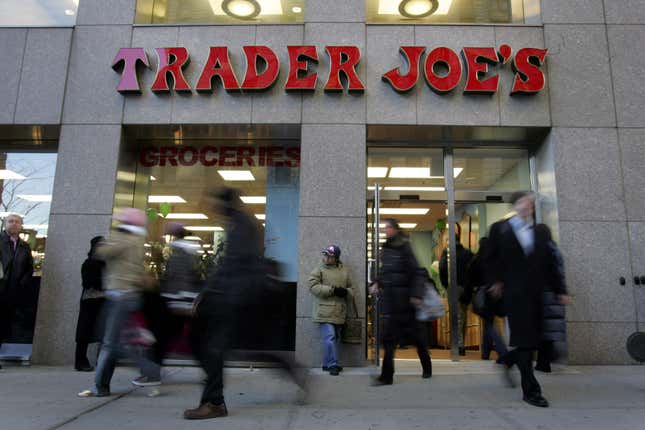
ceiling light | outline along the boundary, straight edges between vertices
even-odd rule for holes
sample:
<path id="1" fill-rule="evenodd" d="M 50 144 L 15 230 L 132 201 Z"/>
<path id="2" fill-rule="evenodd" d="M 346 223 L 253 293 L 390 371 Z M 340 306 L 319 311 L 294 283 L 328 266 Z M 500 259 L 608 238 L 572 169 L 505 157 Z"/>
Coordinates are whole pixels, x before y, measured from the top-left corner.
<path id="1" fill-rule="evenodd" d="M 32 202 L 51 202 L 53 196 L 49 195 L 44 195 L 28 194 L 30 195 L 25 194 L 24 194 L 17 195 L 18 198 Z"/>
<path id="2" fill-rule="evenodd" d="M 465 168 L 455 167 L 453 170 L 453 175 L 455 178 L 459 176 L 462 172 L 464 169 Z"/>
<path id="3" fill-rule="evenodd" d="M 250 20 L 256 18 L 262 10 L 261 6 L 257 0 L 226 0 L 222 1 L 214 0 L 208 0 L 215 15 L 219 15 L 218 11 L 221 11 L 225 14 L 237 19 L 246 20 Z"/>
<path id="4" fill-rule="evenodd" d="M 157 178 L 151 175 L 150 178 L 151 181 L 156 181 L 157 179 Z"/>
<path id="5" fill-rule="evenodd" d="M 199 213 L 170 213 L 164 217 L 166 218 L 164 219 L 208 219 L 208 218 L 205 214 Z"/>
<path id="6" fill-rule="evenodd" d="M 399 8 L 400 3 L 401 5 L 401 0 L 379 0 L 378 5 L 378 15 L 400 15 Z M 439 5 L 433 15 L 447 15 L 454 0 L 438 0 Z"/>
<path id="7" fill-rule="evenodd" d="M 255 0 L 253 1 L 259 5 L 260 13 L 262 15 L 282 15 L 283 11 L 282 7 L 281 0 Z M 223 8 L 223 0 L 208 0 L 214 15 L 227 15 Z M 240 0 L 240 3 L 246 3 L 248 1 Z"/>
<path id="8" fill-rule="evenodd" d="M 431 210 L 428 208 L 380 208 L 378 212 L 382 215 L 425 215 Z M 368 213 L 369 216 L 369 210 Z"/>
<path id="9" fill-rule="evenodd" d="M 297 6 L 295 6 L 292 8 L 292 12 L 295 13 L 300 13 L 302 12 L 302 8 Z"/>
<path id="10" fill-rule="evenodd" d="M 266 204 L 266 196 L 240 196 L 240 198 L 244 204 Z"/>
<path id="11" fill-rule="evenodd" d="M 18 173 L 5 169 L 0 169 L 0 180 L 19 180 L 26 179 L 26 177 Z"/>
<path id="12" fill-rule="evenodd" d="M 430 178 L 430 168 L 403 167 L 392 167 L 389 174 L 389 178 Z"/>
<path id="13" fill-rule="evenodd" d="M 399 227 L 401 228 L 412 229 L 416 227 L 418 223 L 399 223 Z M 385 223 L 380 223 L 378 227 L 382 229 L 385 228 Z M 384 233 L 379 233 L 379 237 L 384 237 Z M 372 224 L 368 224 L 369 228 L 372 228 Z M 371 232 L 367 234 L 371 239 Z"/>
<path id="14" fill-rule="evenodd" d="M 148 198 L 148 202 L 151 203 L 186 203 L 186 202 L 181 196 L 173 195 L 150 195 Z"/>
<path id="15" fill-rule="evenodd" d="M 402 0 L 399 5 L 398 10 L 401 15 L 408 18 L 421 18 L 426 17 L 430 15 L 437 10 L 439 5 L 437 0 Z"/>
<path id="16" fill-rule="evenodd" d="M 387 176 L 388 168 L 386 167 L 368 167 L 368 178 L 384 178 Z"/>
<path id="17" fill-rule="evenodd" d="M 259 220 L 264 220 L 266 219 L 266 215 L 264 214 L 255 214 L 255 217 Z"/>
<path id="18" fill-rule="evenodd" d="M 195 232 L 204 231 L 223 231 L 225 230 L 221 227 L 217 226 L 186 226 L 185 229 L 191 231 Z"/>
<path id="19" fill-rule="evenodd" d="M 434 11 L 434 15 L 447 15 L 449 12 L 453 2 L 453 0 L 439 0 L 439 6 L 435 12 Z"/>
<path id="20" fill-rule="evenodd" d="M 383 189 L 386 191 L 431 191 L 429 192 L 438 191 L 445 191 L 445 187 L 404 187 L 388 186 Z"/>
<path id="21" fill-rule="evenodd" d="M 218 170 L 219 175 L 226 181 L 254 181 L 255 179 L 251 171 L 247 170 Z"/>
<path id="22" fill-rule="evenodd" d="M 65 12 L 66 15 L 71 16 L 75 15 L 75 11 L 70 9 L 66 9 Z"/>

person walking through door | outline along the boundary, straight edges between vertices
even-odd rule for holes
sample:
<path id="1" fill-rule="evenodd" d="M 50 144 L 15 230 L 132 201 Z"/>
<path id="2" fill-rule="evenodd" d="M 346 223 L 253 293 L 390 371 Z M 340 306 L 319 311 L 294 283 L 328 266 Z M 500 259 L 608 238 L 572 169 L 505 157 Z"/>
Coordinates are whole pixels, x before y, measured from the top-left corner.
<path id="1" fill-rule="evenodd" d="M 542 336 L 542 317 L 543 293 L 545 286 L 552 277 L 555 266 L 548 239 L 543 230 L 534 228 L 534 197 L 532 193 L 524 192 L 515 192 L 510 199 L 516 214 L 507 220 L 497 222 L 491 226 L 489 237 L 490 243 L 485 259 L 488 280 L 491 285 L 491 295 L 498 297 L 502 297 L 510 330 L 510 346 L 514 348 L 502 358 L 507 377 L 513 365 L 517 365 L 520 370 L 523 400 L 532 405 L 540 407 L 548 407 L 550 403 L 543 397 L 540 385 L 534 375 L 532 364 L 532 353 L 537 349 Z M 557 291 L 558 301 L 564 304 L 568 303 L 568 297 Z"/>
<path id="2" fill-rule="evenodd" d="M 427 346 L 427 335 L 422 324 L 416 319 L 416 308 L 420 306 L 425 292 L 425 279 L 411 248 L 408 238 L 401 230 L 397 221 L 393 219 L 385 219 L 385 226 L 386 241 L 382 248 L 381 265 L 377 279 L 370 287 L 370 294 L 379 296 L 379 301 L 381 308 L 381 341 L 384 347 L 384 354 L 381 375 L 372 382 L 376 386 L 393 384 L 395 350 L 397 345 L 412 343 L 416 346 L 417 351 L 422 367 L 422 378 L 428 378 L 432 377 L 432 365 Z"/>
<path id="3" fill-rule="evenodd" d="M 467 311 L 470 299 L 465 291 L 467 280 L 467 269 L 473 257 L 473 253 L 461 244 L 461 228 L 459 224 L 455 224 L 456 254 L 457 256 L 456 261 L 457 277 L 456 282 L 451 283 L 459 290 L 457 296 L 459 300 L 458 319 L 458 328 L 459 326 L 458 339 L 459 355 L 466 356 L 465 341 L 467 326 Z M 443 251 L 440 260 L 439 268 L 441 284 L 448 289 L 449 283 L 448 252 L 448 246 Z"/>

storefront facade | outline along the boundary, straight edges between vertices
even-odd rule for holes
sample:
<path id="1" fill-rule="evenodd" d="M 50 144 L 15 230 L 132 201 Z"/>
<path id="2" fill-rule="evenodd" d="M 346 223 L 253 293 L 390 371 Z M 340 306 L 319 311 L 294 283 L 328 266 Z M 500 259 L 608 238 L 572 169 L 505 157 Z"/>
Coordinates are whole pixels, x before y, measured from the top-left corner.
<path id="1" fill-rule="evenodd" d="M 568 311 L 568 362 L 580 364 L 629 364 L 625 340 L 645 322 L 645 288 L 639 280 L 645 273 L 645 180 L 640 167 L 645 158 L 645 114 L 641 108 L 645 87 L 635 73 L 645 67 L 641 52 L 645 38 L 645 4 L 640 1 L 509 1 L 509 17 L 464 15 L 462 22 L 380 19 L 372 0 L 316 0 L 282 5 L 292 16 L 278 22 L 223 21 L 214 23 L 146 21 L 145 6 L 156 2 L 80 0 L 75 25 L 67 28 L 33 27 L 0 28 L 1 75 L 0 142 L 9 150 L 36 144 L 48 136 L 57 152 L 32 362 L 68 365 L 73 359 L 74 337 L 80 291 L 80 267 L 94 235 L 108 233 L 114 207 L 129 206 L 163 211 L 150 197 L 181 195 L 196 207 L 172 206 L 169 212 L 200 213 L 199 199 L 208 187 L 227 183 L 211 169 L 252 171 L 256 183 L 241 188 L 247 196 L 264 197 L 260 211 L 251 203 L 248 210 L 264 218 L 266 254 L 283 263 L 283 280 L 293 288 L 292 340 L 277 349 L 295 349 L 296 359 L 313 368 L 321 363 L 319 330 L 311 320 L 311 298 L 307 286 L 308 274 L 320 262 L 320 251 L 331 243 L 339 245 L 357 287 L 357 308 L 367 327 L 366 283 L 372 256 L 368 213 L 374 205 L 373 187 L 394 177 L 369 174 L 368 167 L 416 166 L 415 162 L 427 156 L 429 169 L 465 168 L 462 174 L 418 190 L 384 190 L 383 207 L 405 207 L 405 199 L 444 204 L 449 224 L 461 221 L 456 211 L 463 207 L 506 202 L 506 193 L 520 188 L 538 191 L 538 218 L 552 226 L 564 255 L 573 304 Z M 453 90 L 441 92 L 431 86 L 423 65 L 426 57 L 438 47 L 450 48 L 463 70 Z M 423 47 L 418 78 L 401 90 L 383 75 L 398 68 L 402 77 L 409 69 L 400 47 Z M 268 47 L 278 61 L 259 61 L 258 74 L 277 66 L 278 76 L 263 83 L 247 69 L 244 47 Z M 466 67 L 469 47 L 489 48 L 498 59 L 489 57 L 486 78 L 500 77 L 492 88 L 477 88 L 486 79 Z M 539 70 L 546 80 L 521 93 L 516 87 L 521 51 L 527 47 L 534 50 L 526 70 Z M 343 345 L 342 362 L 349 366 L 369 363 L 368 334 L 363 345 Z M 185 52 L 190 59 L 182 70 L 188 88 L 182 91 L 179 75 L 158 74 L 159 61 L 181 61 Z M 467 180 L 479 181 L 467 171 L 473 158 L 482 173 L 495 170 L 497 177 L 470 188 Z M 209 65 L 221 74 L 226 58 L 234 80 L 202 78 Z M 335 83 L 330 68 L 355 60 L 352 68 Z M 525 160 L 511 183 L 503 176 L 518 163 L 505 164 L 509 158 Z M 227 47 L 227 53 L 211 64 L 211 47 Z M 289 47 L 306 47 L 307 60 L 293 54 Z M 318 75 L 317 82 L 302 82 L 305 69 Z M 123 48 L 140 48 L 125 61 Z M 302 60 L 301 73 L 294 69 L 294 60 Z M 151 16 L 163 16 L 158 8 L 151 6 Z M 171 53 L 158 48 L 181 48 Z M 544 49 L 543 64 L 536 60 Z"/>

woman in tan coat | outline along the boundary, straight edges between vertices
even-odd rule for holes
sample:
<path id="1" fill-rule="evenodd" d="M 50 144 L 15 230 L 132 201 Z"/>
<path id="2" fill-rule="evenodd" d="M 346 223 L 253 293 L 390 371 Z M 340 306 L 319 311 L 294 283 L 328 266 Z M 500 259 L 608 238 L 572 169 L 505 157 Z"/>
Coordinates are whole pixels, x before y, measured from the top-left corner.
<path id="1" fill-rule="evenodd" d="M 313 296 L 313 322 L 319 322 L 324 354 L 322 367 L 324 371 L 329 371 L 330 375 L 337 376 L 342 369 L 338 364 L 337 347 L 340 336 L 340 330 L 346 319 L 348 305 L 353 299 L 353 293 L 351 280 L 347 269 L 339 260 L 341 251 L 338 246 L 330 245 L 322 252 L 324 256 L 321 265 L 310 273 L 309 288 Z"/>

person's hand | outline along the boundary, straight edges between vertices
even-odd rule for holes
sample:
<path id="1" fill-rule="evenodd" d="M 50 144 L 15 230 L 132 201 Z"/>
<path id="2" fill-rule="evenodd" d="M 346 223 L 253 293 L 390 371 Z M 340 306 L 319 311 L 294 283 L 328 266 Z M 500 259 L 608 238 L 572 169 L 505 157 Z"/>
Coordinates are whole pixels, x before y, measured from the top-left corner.
<path id="1" fill-rule="evenodd" d="M 488 291 L 488 293 L 491 297 L 499 299 L 502 296 L 503 292 L 503 283 L 501 282 L 497 282 L 491 286 Z"/>
<path id="2" fill-rule="evenodd" d="M 334 295 L 338 297 L 343 298 L 347 296 L 348 292 L 346 288 L 340 287 L 334 287 L 333 292 Z"/>
<path id="3" fill-rule="evenodd" d="M 379 292 L 378 283 L 374 282 L 369 288 L 369 291 L 370 295 L 377 296 Z"/>
<path id="4" fill-rule="evenodd" d="M 410 302 L 414 307 L 418 308 L 423 304 L 422 299 L 421 299 L 417 297 L 410 297 Z"/>
<path id="5" fill-rule="evenodd" d="M 558 299 L 560 304 L 565 305 L 570 305 L 572 302 L 571 297 L 568 295 L 558 295 Z"/>

